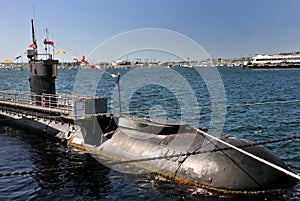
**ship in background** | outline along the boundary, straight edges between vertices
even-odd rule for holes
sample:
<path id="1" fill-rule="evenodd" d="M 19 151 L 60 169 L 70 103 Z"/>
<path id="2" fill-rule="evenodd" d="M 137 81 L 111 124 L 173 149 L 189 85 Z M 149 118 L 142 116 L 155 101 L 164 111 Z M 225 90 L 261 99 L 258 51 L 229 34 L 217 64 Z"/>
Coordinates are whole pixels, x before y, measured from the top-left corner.
<path id="1" fill-rule="evenodd" d="M 244 64 L 250 68 L 300 68 L 300 52 L 294 52 L 292 53 L 283 53 L 271 55 L 263 54 L 258 54 L 252 58 L 253 59 L 249 61 Z"/>

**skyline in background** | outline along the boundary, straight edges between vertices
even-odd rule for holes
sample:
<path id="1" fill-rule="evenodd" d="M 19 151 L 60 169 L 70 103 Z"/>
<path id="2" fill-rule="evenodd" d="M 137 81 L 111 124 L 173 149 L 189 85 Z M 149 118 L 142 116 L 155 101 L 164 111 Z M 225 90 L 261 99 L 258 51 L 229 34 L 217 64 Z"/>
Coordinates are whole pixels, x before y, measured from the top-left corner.
<path id="1" fill-rule="evenodd" d="M 133 30 L 147 28 L 154 28 L 165 29 L 180 33 L 190 38 L 199 44 L 212 58 L 235 58 L 252 56 L 257 53 L 273 54 L 278 53 L 300 51 L 300 21 L 300 14 L 298 10 L 300 6 L 300 1 L 294 0 L 255 0 L 249 1 L 229 0 L 225 1 L 215 0 L 180 0 L 166 0 L 162 1 L 156 0 L 129 0 L 125 1 L 107 0 L 65 1 L 57 0 L 49 1 L 27 0 L 0 1 L 1 10 L 0 53 L 0 63 L 9 58 L 13 60 L 15 56 L 22 55 L 25 61 L 25 51 L 31 43 L 31 28 L 30 20 L 34 18 L 36 37 L 40 48 L 42 48 L 46 27 L 49 31 L 49 38 L 54 41 L 56 51 L 62 49 L 67 53 L 57 57 L 62 61 L 72 61 L 72 56 L 80 57 L 88 54 L 101 43 L 119 34 Z"/>

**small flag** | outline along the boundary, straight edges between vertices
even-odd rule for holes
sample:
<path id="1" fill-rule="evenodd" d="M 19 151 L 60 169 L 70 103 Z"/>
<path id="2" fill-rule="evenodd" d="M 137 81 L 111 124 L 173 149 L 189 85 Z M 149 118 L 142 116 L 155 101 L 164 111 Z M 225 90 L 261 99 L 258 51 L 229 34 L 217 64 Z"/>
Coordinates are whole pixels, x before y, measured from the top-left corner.
<path id="1" fill-rule="evenodd" d="M 31 48 L 36 49 L 38 47 L 33 43 L 28 46 Z"/>
<path id="2" fill-rule="evenodd" d="M 21 58 L 21 55 L 17 56 L 15 56 L 15 60 L 19 60 L 17 59 Z"/>
<path id="3" fill-rule="evenodd" d="M 91 65 L 91 69 L 96 70 L 96 69 L 100 69 L 100 66 L 96 65 Z"/>
<path id="4" fill-rule="evenodd" d="M 116 74 L 112 74 L 110 75 L 114 78 L 117 78 L 116 83 L 117 84 L 119 84 L 120 78 L 120 73 Z"/>
<path id="5" fill-rule="evenodd" d="M 44 44 L 48 44 L 53 46 L 54 44 L 54 42 L 46 39 L 44 40 Z"/>
<path id="6" fill-rule="evenodd" d="M 119 76 L 116 74 L 111 74 L 111 77 L 116 78 Z"/>
<path id="7" fill-rule="evenodd" d="M 55 52 L 54 56 L 56 57 L 63 53 L 65 54 L 66 52 L 63 50 L 57 50 L 59 51 Z"/>
<path id="8" fill-rule="evenodd" d="M 86 60 L 84 55 L 83 54 L 81 61 L 83 63 L 88 64 L 90 63 Z"/>
<path id="9" fill-rule="evenodd" d="M 86 62 L 85 57 L 83 54 L 81 61 L 82 62 Z"/>
<path id="10" fill-rule="evenodd" d="M 79 61 L 79 59 L 75 57 L 73 57 L 73 60 L 77 62 Z"/>

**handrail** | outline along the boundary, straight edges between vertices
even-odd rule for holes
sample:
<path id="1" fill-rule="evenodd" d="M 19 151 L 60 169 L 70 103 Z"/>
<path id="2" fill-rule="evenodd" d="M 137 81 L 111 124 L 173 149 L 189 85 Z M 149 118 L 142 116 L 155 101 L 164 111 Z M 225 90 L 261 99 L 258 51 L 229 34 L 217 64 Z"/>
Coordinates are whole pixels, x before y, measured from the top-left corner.
<path id="1" fill-rule="evenodd" d="M 5 103 L 6 104 L 17 108 L 19 107 L 36 109 L 40 111 L 60 113 L 62 115 L 70 117 L 74 117 L 75 119 L 84 117 L 92 114 L 85 114 L 85 103 L 86 99 L 94 99 L 99 98 L 94 96 L 84 96 L 76 94 L 44 94 L 40 95 L 35 93 L 22 91 L 13 90 L 12 88 L 7 90 L 0 90 L 0 99 L 1 103 Z M 76 102 L 81 102 L 82 104 L 76 109 Z M 93 115 L 98 115 L 97 113 Z M 80 114 L 79 116 L 76 114 Z"/>
<path id="2" fill-rule="evenodd" d="M 11 90 L 0 90 L 0 100 L 3 101 L 7 101 L 11 103 L 12 104 L 20 104 L 30 106 L 40 106 L 44 107 L 48 109 L 54 109 L 62 111 L 62 113 L 66 113 L 66 112 L 71 115 L 74 110 L 74 101 L 78 99 L 80 97 L 79 96 L 71 94 L 61 94 L 57 95 L 51 94 L 45 94 L 39 95 L 35 93 L 13 90 L 9 89 Z"/>

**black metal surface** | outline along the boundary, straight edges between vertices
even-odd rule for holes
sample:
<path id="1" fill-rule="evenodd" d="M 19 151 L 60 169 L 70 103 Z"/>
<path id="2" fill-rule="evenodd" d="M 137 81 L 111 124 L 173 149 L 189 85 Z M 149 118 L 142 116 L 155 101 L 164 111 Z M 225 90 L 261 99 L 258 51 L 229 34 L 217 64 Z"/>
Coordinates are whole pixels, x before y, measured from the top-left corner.
<path id="1" fill-rule="evenodd" d="M 136 124 L 132 124 L 131 119 L 127 129 L 124 129 L 125 125 L 123 120 L 123 125 L 113 134 L 112 138 L 100 146 L 100 149 L 106 154 L 127 162 L 149 170 L 160 172 L 167 175 L 216 189 L 230 190 L 235 191 L 262 191 L 287 188 L 296 184 L 297 180 L 269 166 L 268 166 L 233 149 L 228 149 L 222 150 L 226 145 L 212 141 L 210 141 L 199 133 L 181 133 L 164 135 L 146 132 L 142 132 L 140 128 L 132 129 L 133 125 L 139 125 L 140 121 Z M 276 156 L 271 152 L 262 146 L 252 146 L 250 147 L 244 147 L 243 149 L 276 165 L 288 170 L 288 167 Z M 224 138 L 225 141 L 236 146 L 242 146 L 252 142 L 235 138 Z M 204 151 L 203 154 L 190 155 L 185 153 L 199 152 Z M 187 150 L 185 145 L 187 141 L 192 142 Z M 154 125 L 149 123 L 150 128 Z M 214 151 L 219 148 L 221 151 Z"/>
<path id="2" fill-rule="evenodd" d="M 30 61 L 30 65 L 29 74 L 30 78 L 29 79 L 31 92 L 32 92 L 38 95 L 47 94 L 56 94 L 55 83 L 57 68 L 58 60 L 43 60 L 37 61 L 33 60 L 35 61 Z M 40 96 L 35 96 L 37 97 L 33 97 L 33 101 L 35 101 L 37 105 L 41 105 L 43 104 Z M 55 104 L 55 98 L 53 98 L 45 97 L 45 104 L 50 103 L 50 102 Z"/>

